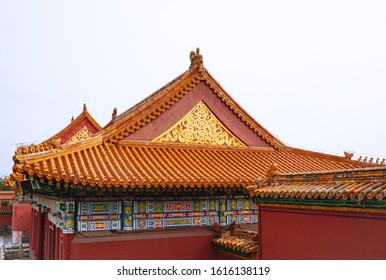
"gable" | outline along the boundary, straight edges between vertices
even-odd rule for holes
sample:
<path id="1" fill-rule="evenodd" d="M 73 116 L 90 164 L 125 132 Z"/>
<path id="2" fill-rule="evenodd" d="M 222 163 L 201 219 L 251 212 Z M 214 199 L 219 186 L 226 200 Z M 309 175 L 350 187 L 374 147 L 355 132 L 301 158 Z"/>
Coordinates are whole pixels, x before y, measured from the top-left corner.
<path id="1" fill-rule="evenodd" d="M 183 117 L 201 100 L 203 101 L 225 127 L 244 143 L 248 146 L 253 147 L 271 147 L 275 149 L 280 149 L 286 146 L 266 129 L 252 118 L 221 86 L 210 74 L 203 65 L 202 57 L 198 52 L 192 52 L 190 56 L 191 62 L 190 68 L 173 80 L 131 108 L 118 115 L 114 112 L 111 120 L 103 129 L 99 134 L 103 142 L 107 144 L 114 144 L 121 140 L 140 141 L 150 141 L 168 130 Z"/>
<path id="2" fill-rule="evenodd" d="M 199 101 L 199 103 L 186 115 L 171 128 L 156 138 L 151 141 L 154 142 L 169 142 L 176 143 L 195 144 L 216 145 L 220 145 L 242 147 L 246 145 L 243 142 L 231 133 L 217 118 L 206 105 L 203 101 Z"/>
<path id="3" fill-rule="evenodd" d="M 76 123 L 74 123 L 67 127 L 67 131 L 61 134 L 59 138 L 61 139 L 61 144 L 74 144 L 81 141 L 85 140 L 91 137 L 99 131 L 99 129 L 94 126 L 88 118 L 84 118 Z"/>
<path id="4" fill-rule="evenodd" d="M 56 140 L 60 145 L 67 144 L 73 144 L 87 139 L 91 137 L 102 129 L 98 123 L 94 120 L 92 116 L 88 113 L 86 104 L 83 105 L 83 110 L 77 118 L 71 120 L 71 123 L 59 132 L 45 141 L 40 144 L 46 145 L 44 144 L 51 145 Z"/>
<path id="5" fill-rule="evenodd" d="M 95 132 L 91 132 L 87 125 L 85 125 L 70 137 L 67 141 L 63 140 L 62 140 L 64 144 L 74 144 L 89 138 L 92 137 Z"/>
<path id="6" fill-rule="evenodd" d="M 247 146 L 266 147 L 271 147 L 268 143 L 253 130 L 242 121 L 213 91 L 205 82 L 201 81 L 172 106 L 158 117 L 147 123 L 142 127 L 129 135 L 123 138 L 124 140 L 141 141 L 151 141 L 171 130 L 178 123 L 188 115 L 199 102 L 203 102 L 216 118 L 226 129 L 229 133 Z"/>

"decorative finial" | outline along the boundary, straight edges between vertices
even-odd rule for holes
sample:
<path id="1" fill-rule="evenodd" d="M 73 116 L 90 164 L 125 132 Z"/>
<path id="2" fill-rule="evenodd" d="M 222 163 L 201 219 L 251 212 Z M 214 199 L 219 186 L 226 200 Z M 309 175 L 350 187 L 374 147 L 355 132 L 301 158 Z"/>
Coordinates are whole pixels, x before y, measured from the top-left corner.
<path id="1" fill-rule="evenodd" d="M 71 117 L 71 122 L 75 121 L 74 120 L 74 116 Z"/>
<path id="2" fill-rule="evenodd" d="M 266 172 L 266 178 L 268 181 L 272 181 L 274 177 L 278 175 L 278 170 L 277 165 L 276 163 L 272 163 L 268 168 Z"/>
<path id="3" fill-rule="evenodd" d="M 53 139 L 51 142 L 51 143 L 53 147 L 53 148 L 57 149 L 60 148 L 61 142 L 61 138 L 55 138 L 57 139 Z"/>
<path id="4" fill-rule="evenodd" d="M 200 49 L 198 48 L 197 47 L 196 52 L 192 51 L 190 53 L 190 59 L 191 63 L 190 68 L 194 67 L 195 65 L 199 65 L 201 68 L 203 64 L 203 58 L 201 54 L 200 53 Z"/>
<path id="5" fill-rule="evenodd" d="M 352 160 L 350 159 L 354 156 L 354 152 L 348 152 L 344 151 L 344 154 L 345 158 L 349 159 Z"/>
<path id="6" fill-rule="evenodd" d="M 112 117 L 113 122 L 116 118 L 117 116 L 117 110 L 116 106 L 113 110 Z"/>
<path id="7" fill-rule="evenodd" d="M 83 111 L 87 111 L 87 106 L 85 102 L 83 106 Z"/>

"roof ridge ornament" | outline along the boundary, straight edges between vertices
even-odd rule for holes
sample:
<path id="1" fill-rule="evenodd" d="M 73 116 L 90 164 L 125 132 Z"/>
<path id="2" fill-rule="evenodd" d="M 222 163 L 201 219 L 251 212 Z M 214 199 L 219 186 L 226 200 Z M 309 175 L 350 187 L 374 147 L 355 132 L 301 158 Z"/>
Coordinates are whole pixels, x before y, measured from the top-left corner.
<path id="1" fill-rule="evenodd" d="M 354 155 L 354 151 L 348 151 L 350 152 L 344 151 L 344 156 L 346 159 L 350 159 L 351 160 Z"/>
<path id="2" fill-rule="evenodd" d="M 117 108 L 116 106 L 113 110 L 112 116 L 112 120 L 114 123 L 117 117 Z"/>
<path id="3" fill-rule="evenodd" d="M 190 59 L 191 63 L 190 68 L 192 68 L 197 65 L 201 68 L 203 65 L 203 58 L 201 54 L 200 55 L 200 50 L 197 46 L 196 52 L 192 51 L 190 53 Z"/>
<path id="4" fill-rule="evenodd" d="M 84 112 L 87 111 L 87 106 L 85 102 L 83 105 L 83 110 Z"/>
<path id="5" fill-rule="evenodd" d="M 278 167 L 276 163 L 271 163 L 268 167 L 266 171 L 266 179 L 268 182 L 272 182 L 273 179 L 279 174 L 278 169 Z"/>

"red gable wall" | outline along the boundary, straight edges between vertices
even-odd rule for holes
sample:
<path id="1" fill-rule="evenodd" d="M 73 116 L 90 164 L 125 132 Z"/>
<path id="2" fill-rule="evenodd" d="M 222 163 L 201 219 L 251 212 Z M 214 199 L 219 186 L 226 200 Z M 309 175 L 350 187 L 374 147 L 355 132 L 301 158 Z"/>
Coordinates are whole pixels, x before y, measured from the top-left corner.
<path id="1" fill-rule="evenodd" d="M 386 215 L 376 214 L 346 213 L 340 212 L 324 212 L 307 210 L 301 210 L 277 209 L 260 206 L 259 215 L 260 253 L 261 259 L 270 260 L 278 259 L 281 260 L 301 260 L 305 259 L 310 260 L 339 260 L 337 259 L 349 260 L 360 259 L 358 260 L 386 259 L 386 242 L 383 240 L 386 235 Z"/>
<path id="2" fill-rule="evenodd" d="M 86 126 L 90 131 L 93 134 L 97 133 L 98 131 L 91 123 L 89 120 L 85 119 L 84 119 L 76 125 L 72 130 L 63 136 L 62 135 L 61 142 L 62 144 L 66 142 L 74 136 L 78 131 L 82 129 L 83 126 Z"/>
<path id="3" fill-rule="evenodd" d="M 188 113 L 202 99 L 217 117 L 230 131 L 247 145 L 250 146 L 269 147 L 269 145 L 252 130 L 241 121 L 239 117 L 234 114 L 212 91 L 204 82 L 200 82 L 197 86 L 193 88 L 190 92 L 168 110 L 163 113 L 159 117 L 147 124 L 142 128 L 136 131 L 125 138 L 125 140 L 136 140 L 149 141 L 160 135 L 171 127 Z"/>

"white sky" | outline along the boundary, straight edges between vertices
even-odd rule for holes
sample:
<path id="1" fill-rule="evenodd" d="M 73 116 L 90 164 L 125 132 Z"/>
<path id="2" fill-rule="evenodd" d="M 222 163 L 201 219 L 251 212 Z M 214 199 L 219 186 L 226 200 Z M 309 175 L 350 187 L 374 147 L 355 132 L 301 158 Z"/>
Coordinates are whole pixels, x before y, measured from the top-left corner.
<path id="1" fill-rule="evenodd" d="M 288 145 L 342 155 L 344 150 L 353 150 L 358 155 L 386 157 L 385 97 L 386 89 L 386 1 L 342 1 L 338 0 L 310 1 L 111 1 L 36 1 L 0 0 L 0 95 L 1 99 L 0 138 L 0 175 L 10 174 L 16 143 L 37 142 L 47 139 L 69 124 L 72 115 L 78 116 L 85 101 L 90 113 L 103 126 L 109 121 L 114 107 L 121 113 L 189 68 L 189 52 L 199 46 L 204 58 L 204 65 L 229 93 L 259 122 Z"/>

